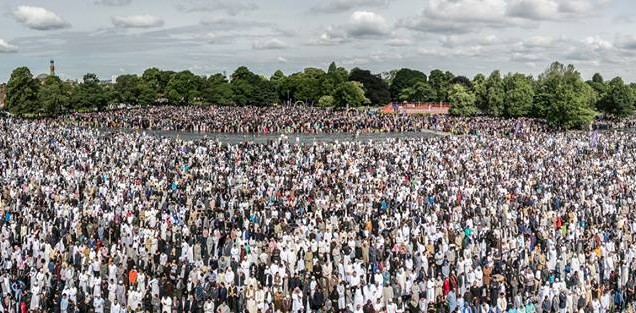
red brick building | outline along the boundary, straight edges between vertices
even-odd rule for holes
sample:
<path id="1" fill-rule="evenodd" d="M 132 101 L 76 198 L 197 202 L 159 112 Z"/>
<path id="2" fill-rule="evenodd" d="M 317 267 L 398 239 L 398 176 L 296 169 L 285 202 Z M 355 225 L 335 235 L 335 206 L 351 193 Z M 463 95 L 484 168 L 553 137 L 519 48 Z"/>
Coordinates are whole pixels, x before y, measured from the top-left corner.
<path id="1" fill-rule="evenodd" d="M 450 107 L 450 103 L 431 102 L 429 103 L 393 103 L 386 106 L 382 109 L 382 112 L 387 113 L 394 113 L 417 114 L 448 114 Z"/>

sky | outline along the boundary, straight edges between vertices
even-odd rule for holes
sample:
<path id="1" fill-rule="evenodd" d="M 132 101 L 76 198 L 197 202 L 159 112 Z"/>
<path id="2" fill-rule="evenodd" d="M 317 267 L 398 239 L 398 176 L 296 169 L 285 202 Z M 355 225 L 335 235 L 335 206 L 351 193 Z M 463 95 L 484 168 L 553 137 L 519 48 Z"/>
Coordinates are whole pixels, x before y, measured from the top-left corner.
<path id="1" fill-rule="evenodd" d="M 255 72 L 268 76 L 278 69 L 288 74 L 310 67 L 327 68 L 332 61 L 347 68 L 360 67 L 378 73 L 406 67 L 428 72 L 436 68 L 471 77 L 477 73 L 489 73 L 496 68 L 504 73 L 521 72 L 536 75 L 554 61 L 575 65 L 586 80 L 599 71 L 607 80 L 619 75 L 629 82 L 636 82 L 636 1 L 632 0 L 30 0 L 1 0 L 0 5 L 0 82 L 8 80 L 13 69 L 19 66 L 28 66 L 34 75 L 48 72 L 49 59 L 55 60 L 57 74 L 64 79 L 79 79 L 86 73 L 95 73 L 104 80 L 126 73 L 141 73 L 149 67 L 173 70 L 190 70 L 198 74 L 230 73 L 238 66 L 245 65 Z"/>

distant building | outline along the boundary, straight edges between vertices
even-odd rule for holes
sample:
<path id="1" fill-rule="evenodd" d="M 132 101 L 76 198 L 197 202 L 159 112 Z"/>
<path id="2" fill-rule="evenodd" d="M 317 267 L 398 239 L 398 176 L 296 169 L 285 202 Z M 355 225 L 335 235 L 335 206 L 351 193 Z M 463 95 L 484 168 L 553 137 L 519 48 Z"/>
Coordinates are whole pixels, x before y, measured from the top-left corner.
<path id="1" fill-rule="evenodd" d="M 49 74 L 47 74 L 43 73 L 36 76 L 35 79 L 42 83 L 50 76 L 56 76 L 55 71 L 55 65 L 54 60 L 50 60 L 49 67 Z"/>
<path id="2" fill-rule="evenodd" d="M 450 105 L 449 103 L 439 102 L 413 103 L 404 102 L 402 103 L 392 103 L 385 106 L 382 110 L 383 113 L 393 113 L 416 114 L 449 114 Z"/>
<path id="3" fill-rule="evenodd" d="M 4 109 L 6 105 L 6 84 L 4 83 L 2 84 L 0 84 L 0 109 Z"/>

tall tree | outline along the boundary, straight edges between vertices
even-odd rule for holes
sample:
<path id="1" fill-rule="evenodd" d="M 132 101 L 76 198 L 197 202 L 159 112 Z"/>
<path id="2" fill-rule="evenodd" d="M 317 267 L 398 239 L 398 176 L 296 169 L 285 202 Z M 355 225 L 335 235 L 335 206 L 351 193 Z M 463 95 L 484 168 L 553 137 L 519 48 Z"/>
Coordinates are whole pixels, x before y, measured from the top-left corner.
<path id="1" fill-rule="evenodd" d="M 402 95 L 402 91 L 406 88 L 414 87 L 418 83 L 427 83 L 427 76 L 422 72 L 415 70 L 403 68 L 388 76 L 391 80 L 390 88 L 390 92 L 392 100 L 396 101 L 400 100 L 400 96 Z"/>
<path id="2" fill-rule="evenodd" d="M 357 68 L 355 68 L 350 72 L 349 81 L 355 81 L 360 82 L 364 86 L 365 92 L 365 97 L 369 99 L 372 105 L 385 105 L 390 102 L 390 93 L 388 84 L 378 75 L 373 75 L 370 71 Z"/>
<path id="3" fill-rule="evenodd" d="M 365 97 L 365 93 L 363 85 L 361 83 L 354 81 L 350 81 L 342 83 L 337 87 L 334 98 L 337 106 L 342 107 L 356 107 L 369 104 L 370 100 Z"/>
<path id="4" fill-rule="evenodd" d="M 88 73 L 83 76 L 82 82 L 76 89 L 72 97 L 72 102 L 75 109 L 83 109 L 96 108 L 101 111 L 106 107 L 110 99 L 116 100 L 110 97 L 102 88 L 100 81 L 97 75 L 92 73 Z"/>
<path id="5" fill-rule="evenodd" d="M 287 78 L 281 70 L 277 70 L 271 77 L 270 80 L 277 95 L 279 104 L 280 103 L 286 103 L 288 100 L 288 91 L 286 87 L 286 80 Z"/>
<path id="6" fill-rule="evenodd" d="M 414 86 L 403 89 L 400 95 L 400 101 L 419 102 L 427 102 L 435 100 L 436 96 L 435 90 L 433 90 L 429 84 L 425 82 L 417 82 Z"/>
<path id="7" fill-rule="evenodd" d="M 559 83 L 556 88 L 556 92 L 552 98 L 552 105 L 549 106 L 548 110 L 547 119 L 548 123 L 554 127 L 561 127 L 565 129 L 577 128 L 580 129 L 590 124 L 593 120 L 596 114 L 589 104 L 586 96 L 575 91 L 575 89 L 565 83 Z M 590 88 L 588 85 L 584 85 Z"/>
<path id="8" fill-rule="evenodd" d="M 477 108 L 484 112 L 488 112 L 487 90 L 486 83 L 486 79 L 483 74 L 479 73 L 473 78 L 472 85 L 472 91 L 476 98 L 476 103 Z"/>
<path id="9" fill-rule="evenodd" d="M 450 71 L 444 72 L 438 69 L 436 69 L 431 71 L 428 81 L 431 86 L 436 92 L 436 101 L 444 102 L 449 100 L 449 94 L 451 85 L 450 83 L 454 76 Z"/>
<path id="10" fill-rule="evenodd" d="M 463 76 L 459 75 L 461 76 L 457 76 L 452 79 L 451 78 L 450 84 L 452 85 L 456 84 L 460 84 L 464 86 L 465 88 L 469 90 L 472 89 L 472 84 L 471 80 L 464 76 Z"/>
<path id="11" fill-rule="evenodd" d="M 53 115 L 61 113 L 69 109 L 70 101 L 71 88 L 69 84 L 64 82 L 57 76 L 48 76 L 44 81 L 38 92 L 38 100 L 42 111 L 49 115 Z"/>
<path id="12" fill-rule="evenodd" d="M 513 75 L 509 74 L 504 78 L 503 83 L 505 87 L 505 102 L 504 100 L 505 115 L 509 117 L 517 117 L 528 116 L 532 110 L 534 95 L 534 90 L 532 78 L 518 73 Z"/>
<path id="13" fill-rule="evenodd" d="M 628 85 L 626 85 L 620 77 L 616 77 L 609 82 L 608 89 L 600 103 L 602 103 L 601 108 L 604 112 L 620 117 L 626 117 L 632 115 L 634 112 L 636 101 L 636 95 L 633 89 Z"/>
<path id="14" fill-rule="evenodd" d="M 479 111 L 475 105 L 475 97 L 466 87 L 461 84 L 454 84 L 451 88 L 449 94 L 449 98 L 451 102 L 451 107 L 449 113 L 456 116 L 472 116 L 476 115 Z"/>
<path id="15" fill-rule="evenodd" d="M 167 84 L 162 81 L 162 77 L 161 72 L 159 69 L 153 67 L 145 70 L 142 75 L 141 78 L 142 81 L 145 82 L 146 86 L 152 89 L 155 93 L 160 94 L 158 93 L 163 93 Z"/>
<path id="16" fill-rule="evenodd" d="M 326 75 L 324 80 L 322 81 L 321 86 L 322 94 L 329 95 L 333 96 L 337 87 L 348 79 L 349 75 L 348 71 L 342 67 L 338 67 L 335 63 L 332 62 L 329 67 Z"/>
<path id="17" fill-rule="evenodd" d="M 579 128 L 591 123 L 596 113 L 593 108 L 596 98 L 594 91 L 589 85 L 582 81 L 580 74 L 572 65 L 565 66 L 559 62 L 555 62 L 540 75 L 536 83 L 536 87 L 534 105 L 534 115 L 540 117 L 545 117 L 551 125 L 567 129 L 572 128 Z"/>
<path id="18" fill-rule="evenodd" d="M 257 84 L 255 90 L 254 97 L 252 105 L 263 106 L 269 106 L 274 104 L 278 102 L 279 98 L 274 85 L 271 81 L 265 79 L 261 79 Z"/>
<path id="19" fill-rule="evenodd" d="M 6 102 L 6 106 L 9 111 L 15 114 L 21 114 L 33 112 L 36 108 L 38 93 L 38 84 L 27 67 L 17 67 L 12 73 L 8 82 L 6 91 L 7 95 Z"/>
<path id="20" fill-rule="evenodd" d="M 604 106 L 603 100 L 606 99 L 606 94 L 608 91 L 608 84 L 604 80 L 601 74 L 595 73 L 590 81 L 587 81 L 587 83 L 594 91 L 596 95 L 597 102 L 595 103 L 595 107 L 599 110 L 604 111 L 603 104 Z"/>
<path id="21" fill-rule="evenodd" d="M 486 97 L 488 105 L 487 106 L 487 114 L 498 117 L 504 115 L 504 108 L 505 92 L 502 79 L 499 71 L 496 70 L 491 73 L 486 82 L 486 90 L 487 92 Z"/>
<path id="22" fill-rule="evenodd" d="M 325 95 L 320 98 L 318 103 L 320 107 L 331 107 L 335 105 L 335 101 L 334 97 L 329 95 Z"/>
<path id="23" fill-rule="evenodd" d="M 114 88 L 118 99 L 120 103 L 131 105 L 138 105 L 138 87 L 140 80 L 136 75 L 126 74 L 128 75 L 121 75 L 117 77 L 116 82 Z"/>
<path id="24" fill-rule="evenodd" d="M 192 103 L 196 97 L 200 96 L 201 87 L 203 80 L 189 71 L 182 71 L 172 76 L 166 88 L 166 91 L 168 98 L 172 103 L 182 105 L 188 105 Z"/>
<path id="25" fill-rule="evenodd" d="M 156 87 L 157 89 L 156 81 L 145 79 L 136 75 L 122 75 L 117 78 L 114 88 L 114 93 L 119 103 L 134 105 L 140 105 L 145 106 L 154 104 L 157 99 L 157 95 Z"/>
<path id="26" fill-rule="evenodd" d="M 215 74 L 208 77 L 204 85 L 203 90 L 202 96 L 207 102 L 211 104 L 222 105 L 224 106 L 233 104 L 233 98 L 234 96 L 232 88 L 224 75 L 220 74 Z"/>

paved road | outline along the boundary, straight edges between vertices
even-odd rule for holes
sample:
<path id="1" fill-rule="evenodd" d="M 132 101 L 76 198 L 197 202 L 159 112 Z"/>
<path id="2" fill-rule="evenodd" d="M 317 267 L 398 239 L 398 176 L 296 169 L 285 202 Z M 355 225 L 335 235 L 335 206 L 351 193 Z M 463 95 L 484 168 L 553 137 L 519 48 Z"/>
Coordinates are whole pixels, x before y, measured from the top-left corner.
<path id="1" fill-rule="evenodd" d="M 293 134 L 287 135 L 287 138 L 292 141 L 297 139 L 299 143 L 327 142 L 332 141 L 348 141 L 355 140 L 359 141 L 378 140 L 385 140 L 391 138 L 425 138 L 448 135 L 447 133 L 431 131 L 424 131 L 420 132 L 386 133 L 380 133 L 360 134 L 356 139 L 352 134 L 346 133 L 322 134 Z M 267 143 L 265 142 L 276 140 L 280 138 L 281 134 L 270 134 L 266 135 L 262 134 L 252 135 L 232 134 L 198 133 L 175 131 L 144 130 L 144 133 L 162 137 L 177 137 L 188 140 L 207 139 L 217 140 L 224 143 L 234 144 L 244 142 Z M 116 129 L 120 132 L 137 132 L 136 130 L 126 129 Z M 113 131 L 113 129 L 101 129 L 102 132 L 108 133 Z"/>

